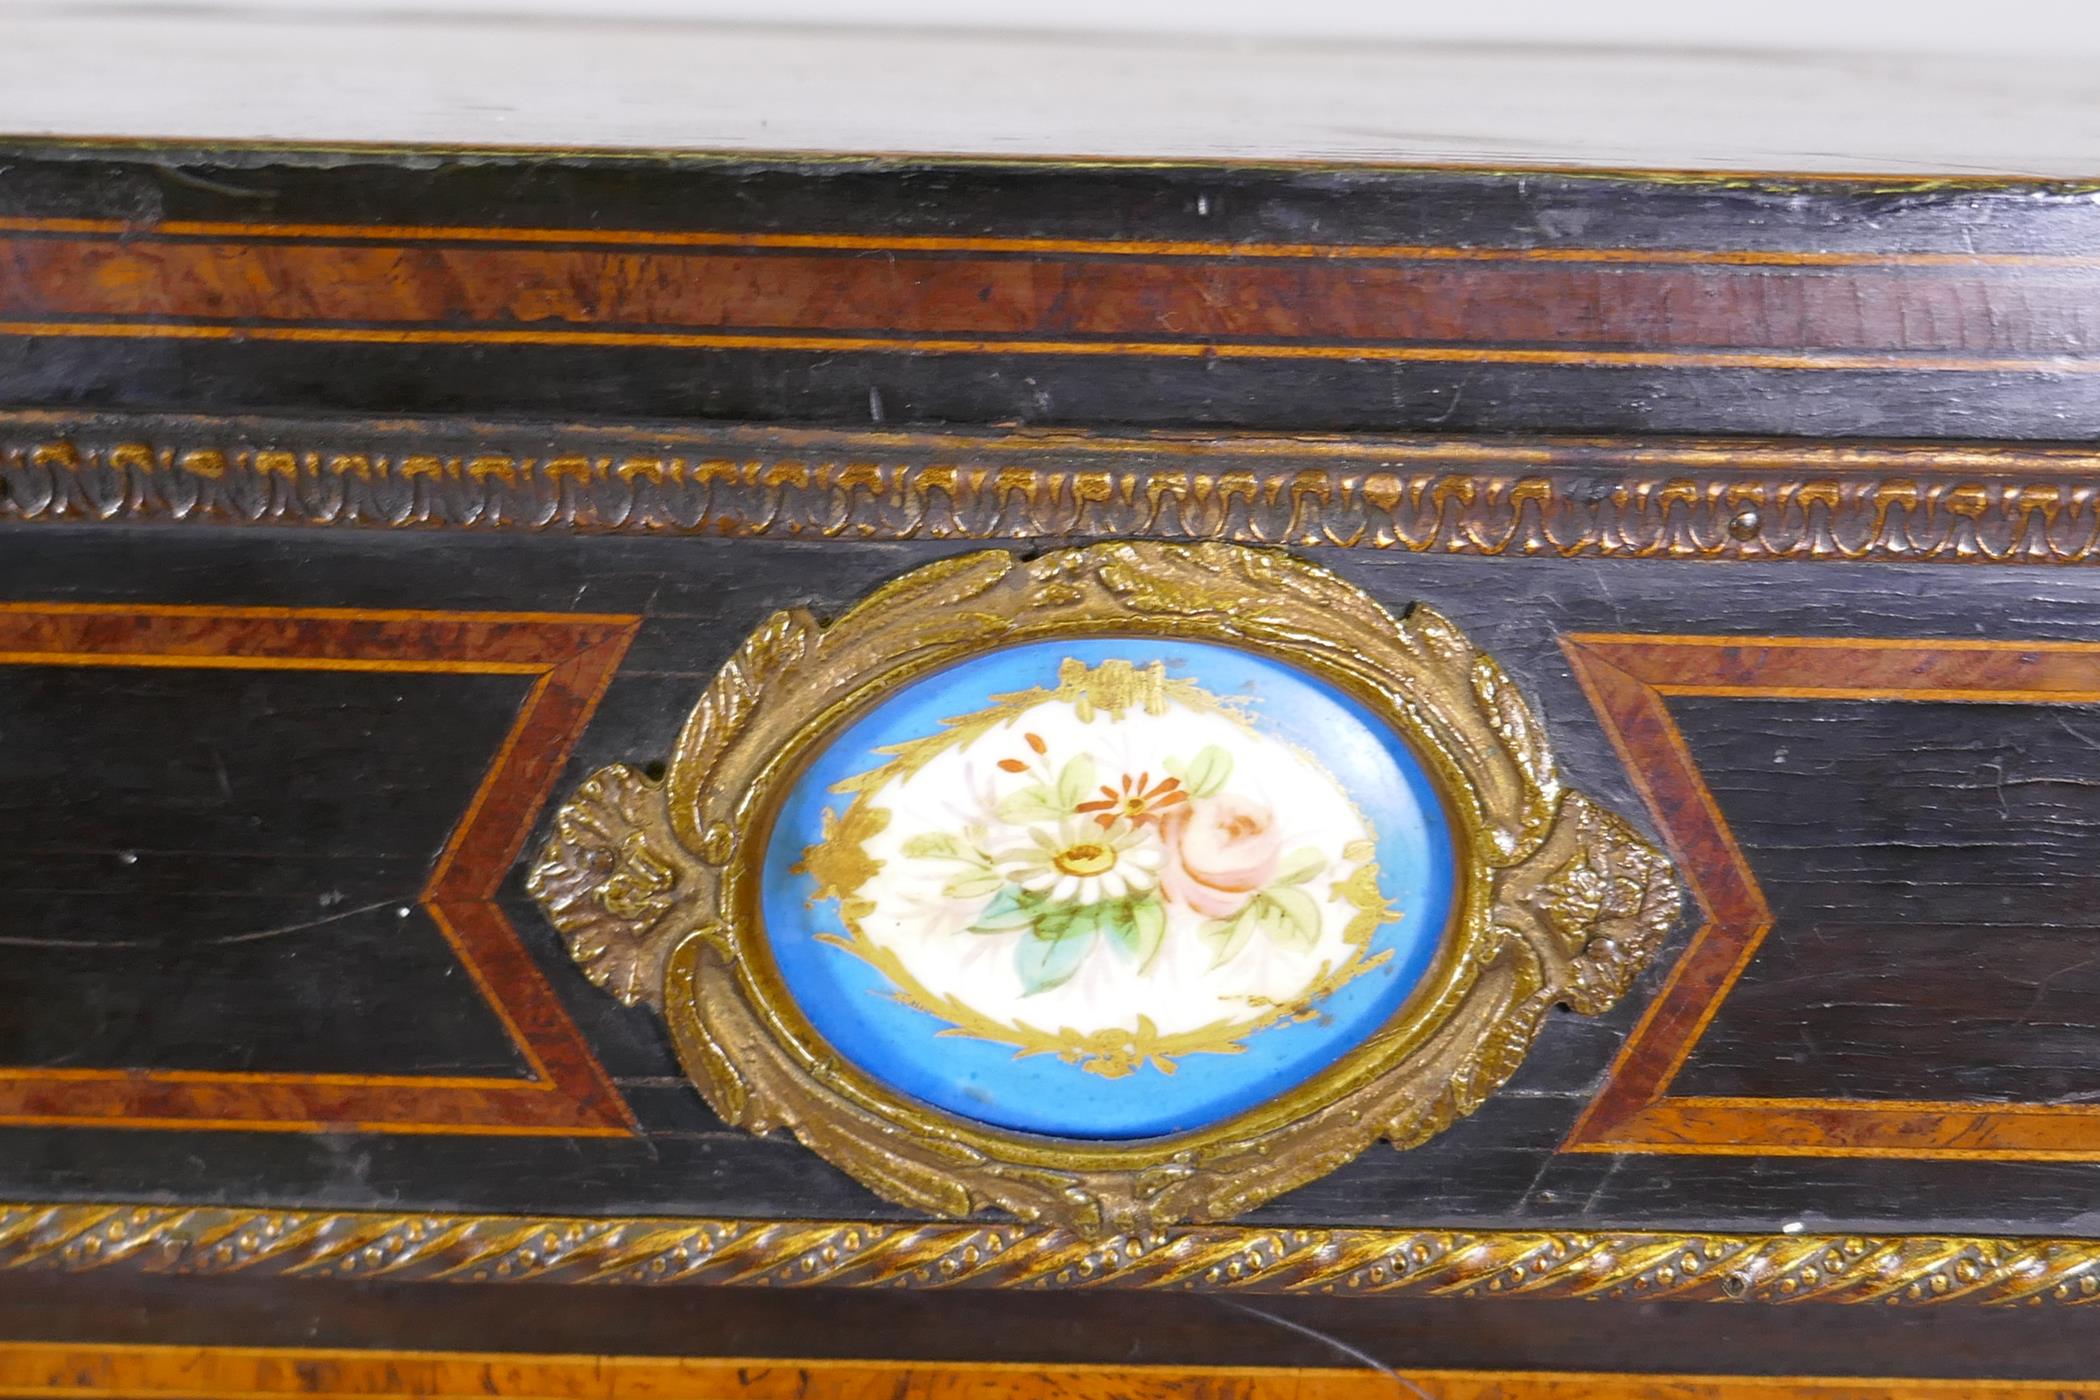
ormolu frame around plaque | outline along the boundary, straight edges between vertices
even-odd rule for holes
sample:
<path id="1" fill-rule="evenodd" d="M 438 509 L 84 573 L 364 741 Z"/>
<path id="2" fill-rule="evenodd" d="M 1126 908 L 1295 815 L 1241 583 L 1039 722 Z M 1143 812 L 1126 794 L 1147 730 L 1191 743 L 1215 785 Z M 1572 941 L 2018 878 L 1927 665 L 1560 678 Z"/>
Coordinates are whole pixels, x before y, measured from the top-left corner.
<path id="1" fill-rule="evenodd" d="M 931 563 L 879 589 L 828 627 L 803 612 L 776 613 L 728 661 L 687 722 L 662 784 L 619 765 L 592 776 L 564 809 L 530 886 L 595 982 L 662 1009 L 686 1069 L 724 1121 L 758 1132 L 781 1127 L 891 1200 L 953 1217 L 993 1207 L 1094 1235 L 1230 1217 L 1342 1165 L 1380 1138 L 1408 1147 L 1470 1112 L 1515 1070 L 1550 1005 L 1594 1013 L 1613 1004 L 1674 924 L 1680 900 L 1666 861 L 1616 817 L 1561 784 L 1543 730 L 1503 671 L 1427 608 L 1399 619 L 1338 576 L 1274 550 L 1129 542 L 1050 552 L 1029 561 L 995 550 Z M 881 1086 L 823 1045 L 778 980 L 756 909 L 756 880 L 775 805 L 803 761 L 872 701 L 917 677 L 969 656 L 1034 639 L 1104 635 L 1176 638 L 1229 644 L 1273 656 L 1338 686 L 1407 738 L 1437 779 L 1459 843 L 1459 914 L 1425 983 L 1379 1034 L 1301 1086 L 1216 1125 L 1172 1137 L 1108 1145 L 990 1129 L 928 1108 Z"/>

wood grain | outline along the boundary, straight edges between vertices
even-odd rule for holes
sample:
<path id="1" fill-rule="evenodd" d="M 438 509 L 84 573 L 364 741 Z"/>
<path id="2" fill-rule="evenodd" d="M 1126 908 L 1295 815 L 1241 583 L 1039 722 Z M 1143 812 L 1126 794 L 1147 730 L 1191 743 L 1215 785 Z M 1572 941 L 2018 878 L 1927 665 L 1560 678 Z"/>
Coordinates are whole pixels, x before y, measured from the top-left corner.
<path id="1" fill-rule="evenodd" d="M 1774 916 L 1753 868 L 1715 800 L 1669 706 L 1672 697 L 1757 697 L 1784 700 L 2057 704 L 2100 702 L 2100 647 L 2079 643 L 2014 640 L 1697 636 L 1567 635 L 1563 647 L 1692 887 L 1706 917 L 1563 1145 L 1569 1151 L 1794 1155 L 2100 1160 L 2100 1112 L 2076 1092 L 2062 1102 L 1977 1104 L 1959 1099 L 1762 1093 L 1694 1095 L 1671 1087 L 1772 931 Z M 1878 802 L 1893 838 L 1916 847 L 1920 830 Z"/>
<path id="2" fill-rule="evenodd" d="M 1669 707 L 1703 771 L 1728 775 L 1718 798 L 1772 908 L 1773 930 L 1678 1074 L 1674 1091 L 1698 1096 L 2079 1104 L 2092 1092 L 2092 1005 L 2100 990 L 2092 934 L 2100 909 L 2100 871 L 2058 854 L 2092 849 L 2100 826 L 2100 789 L 2092 781 L 2093 744 L 2100 741 L 2100 708 L 2089 704 L 1784 700 L 1678 697 Z"/>
<path id="3" fill-rule="evenodd" d="M 620 1134 L 631 1125 L 619 1097 L 493 900 L 547 792 L 633 636 L 634 618 L 612 616 L 188 606 L 110 607 L 59 603 L 0 604 L 0 663 L 18 667 L 502 675 L 529 677 L 531 686 L 414 901 L 435 925 L 524 1061 L 525 1075 L 385 1074 L 168 1069 L 147 1065 L 95 1068 L 49 1063 L 0 1067 L 0 1123 L 253 1130 Z M 180 841 L 178 815 L 166 839 Z"/>
<path id="4" fill-rule="evenodd" d="M 1370 359 L 1396 355 L 1433 360 L 1763 368 L 2078 369 L 2100 332 L 2100 262 L 2081 259 L 1923 260 L 1682 252 L 1674 257 L 1607 248 L 1557 247 L 1551 256 L 1484 256 L 1467 248 L 1291 245 L 1186 246 L 1033 240 L 1005 253 L 858 237 L 849 249 L 827 249 L 821 233 L 776 235 L 765 248 L 705 247 L 734 237 L 698 235 L 682 248 L 639 232 L 497 228 L 346 230 L 338 226 L 231 224 L 200 234 L 18 218 L 0 232 L 0 258 L 15 274 L 0 286 L 0 334 L 181 337 L 222 329 L 248 338 L 474 344 L 574 343 L 838 350 L 926 350 L 1143 356 L 1180 354 Z"/>
<path id="5" fill-rule="evenodd" d="M 153 1346 L 96 1347 L 0 1343 L 0 1391 L 18 1397 L 111 1396 L 359 1396 L 514 1397 L 550 1400 L 965 1400 L 1381 1400 L 1399 1393 L 1448 1400 L 1948 1400 L 2081 1400 L 2100 1393 L 2100 1382 L 1866 1377 L 1731 1376 L 1641 1373 L 1199 1367 L 1038 1366 L 1006 1364 L 864 1362 L 786 1358 L 680 1359 L 640 1357 Z"/>
<path id="6" fill-rule="evenodd" d="M 1311 430 L 1694 432 L 2073 440 L 2100 430 L 2100 268 L 2092 259 L 2094 210 L 2073 191 L 1984 183 L 1743 181 L 1410 171 L 999 166 L 995 164 L 479 157 L 333 162 L 309 153 L 95 149 L 12 151 L 0 183 L 0 374 L 15 404 L 369 413 L 466 412 L 851 424 L 1133 424 Z"/>

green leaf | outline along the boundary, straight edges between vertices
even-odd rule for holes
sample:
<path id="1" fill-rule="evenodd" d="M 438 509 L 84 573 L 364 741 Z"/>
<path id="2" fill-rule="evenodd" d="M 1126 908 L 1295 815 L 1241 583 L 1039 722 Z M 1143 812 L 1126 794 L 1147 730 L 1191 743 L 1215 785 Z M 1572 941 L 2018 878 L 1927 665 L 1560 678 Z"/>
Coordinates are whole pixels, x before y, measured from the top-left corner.
<path id="1" fill-rule="evenodd" d="M 1209 796 L 1220 790 L 1230 778 L 1233 768 L 1233 759 L 1228 751 L 1218 745 L 1210 745 L 1201 750 L 1189 764 L 1183 786 L 1195 797 Z"/>
<path id="2" fill-rule="evenodd" d="M 943 894 L 950 898 L 965 899 L 981 897 L 992 893 L 1006 883 L 1004 877 L 991 869 L 974 869 L 946 883 L 943 887 Z"/>
<path id="3" fill-rule="evenodd" d="M 996 805 L 996 813 L 1003 821 L 1020 824 L 1035 821 L 1054 820 L 1063 816 L 1065 811 L 1049 788 L 1042 784 L 1031 784 L 1006 795 Z"/>
<path id="4" fill-rule="evenodd" d="M 1314 900 L 1302 890 L 1291 886 L 1277 886 L 1258 895 L 1252 907 L 1259 909 L 1264 926 L 1272 938 L 1289 945 L 1308 949 L 1318 942 L 1321 923 L 1320 911 Z"/>
<path id="5" fill-rule="evenodd" d="M 1096 763 L 1090 755 L 1082 753 L 1073 757 L 1064 766 L 1057 779 L 1056 799 L 1063 810 L 1068 811 L 1075 807 L 1092 793 L 1096 785 Z"/>
<path id="6" fill-rule="evenodd" d="M 928 832 L 911 837 L 902 845 L 902 854 L 907 857 L 922 858 L 973 859 L 975 854 L 968 851 L 961 841 L 951 834 L 939 832 Z"/>
<path id="7" fill-rule="evenodd" d="M 1111 946 L 1128 959 L 1138 956 L 1137 939 L 1137 927 L 1128 901 L 1118 901 L 1095 906 L 1099 911 L 1096 917 L 1101 930 L 1106 936 Z"/>
<path id="8" fill-rule="evenodd" d="M 1065 925 L 1065 931 L 1054 937 L 1043 937 L 1040 931 L 1018 940 L 1016 952 L 1016 968 L 1023 982 L 1025 996 L 1053 989 L 1069 980 L 1083 961 L 1095 940 L 1096 929 L 1092 919 L 1074 919 Z"/>
<path id="9" fill-rule="evenodd" d="M 1213 950 L 1212 968 L 1220 967 L 1235 958 L 1251 937 L 1256 923 L 1251 904 L 1232 919 L 1207 921 L 1199 930 L 1199 934 Z"/>
<path id="10" fill-rule="evenodd" d="M 1040 899 L 1010 884 L 981 911 L 971 926 L 971 932 L 987 934 L 1005 933 L 1033 927 L 1040 911 Z"/>
<path id="11" fill-rule="evenodd" d="M 1327 859 L 1321 851 L 1313 847 L 1304 847 L 1287 854 L 1280 863 L 1274 883 L 1289 885 L 1302 884 L 1319 874 L 1327 866 Z"/>
<path id="12" fill-rule="evenodd" d="M 1117 951 L 1138 964 L 1141 971 L 1150 964 L 1162 945 L 1165 928 L 1164 907 L 1156 896 L 1101 905 L 1100 927 Z"/>
<path id="13" fill-rule="evenodd" d="M 1077 918 L 1086 911 L 1067 904 L 1055 904 L 1045 901 L 1037 906 L 1034 924 L 1034 935 L 1041 938 L 1052 939 L 1060 938 L 1070 929 Z"/>

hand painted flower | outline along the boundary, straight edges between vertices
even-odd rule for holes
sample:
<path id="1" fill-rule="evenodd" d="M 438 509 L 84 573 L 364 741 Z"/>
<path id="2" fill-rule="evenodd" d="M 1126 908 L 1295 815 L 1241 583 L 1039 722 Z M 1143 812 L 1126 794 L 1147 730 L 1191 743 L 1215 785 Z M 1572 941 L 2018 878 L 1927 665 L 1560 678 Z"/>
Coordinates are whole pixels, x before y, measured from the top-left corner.
<path id="1" fill-rule="evenodd" d="M 1277 874 L 1281 840 L 1271 808 L 1232 794 L 1221 794 L 1185 805 L 1165 814 L 1161 825 L 1167 857 L 1159 878 L 1163 895 L 1213 919 L 1231 918 Z"/>
<path id="2" fill-rule="evenodd" d="M 1156 885 L 1163 856 L 1155 837 L 1146 829 L 1117 824 L 1105 830 L 1087 818 L 1066 819 L 1055 831 L 1035 827 L 1026 833 L 1031 845 L 996 856 L 999 873 L 1024 890 L 1057 902 L 1083 906 L 1146 892 Z"/>
<path id="3" fill-rule="evenodd" d="M 1179 779 L 1168 777 L 1155 786 L 1150 784 L 1149 773 L 1142 773 L 1134 777 L 1126 772 L 1121 776 L 1119 788 L 1103 784 L 1100 788 L 1101 797 L 1078 805 L 1075 810 L 1083 814 L 1094 814 L 1094 819 L 1103 828 L 1112 827 L 1119 819 L 1137 827 L 1159 821 L 1165 810 L 1186 802 L 1188 794 L 1180 789 Z"/>

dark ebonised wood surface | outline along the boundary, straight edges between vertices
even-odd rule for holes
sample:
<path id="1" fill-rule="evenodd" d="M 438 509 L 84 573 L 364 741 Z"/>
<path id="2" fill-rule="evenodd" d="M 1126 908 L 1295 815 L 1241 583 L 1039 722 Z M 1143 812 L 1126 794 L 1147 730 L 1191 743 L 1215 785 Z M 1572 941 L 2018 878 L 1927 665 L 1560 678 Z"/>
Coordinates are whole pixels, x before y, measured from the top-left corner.
<path id="1" fill-rule="evenodd" d="M 370 656 L 427 651 L 431 666 L 214 668 L 93 654 L 0 662 L 0 1104 L 65 1105 L 67 1075 L 189 1074 L 212 1085 L 143 1116 L 0 1112 L 0 1200 L 881 1221 L 907 1218 L 789 1140 L 725 1130 L 679 1071 L 656 1020 L 588 986 L 521 885 L 559 796 L 606 762 L 658 763 L 718 665 L 775 609 L 836 615 L 877 584 L 982 537 L 1036 550 L 1122 529 L 1293 544 L 1397 608 L 1431 604 L 1502 662 L 1544 716 L 1569 778 L 1679 849 L 1695 904 L 1655 968 L 1610 1016 L 1556 1016 L 1507 1090 L 1422 1149 L 1382 1148 L 1255 1213 L 1247 1225 L 2099 1235 L 2100 1085 L 2093 1062 L 2100 714 L 2098 577 L 2068 562 L 2093 558 L 2094 464 L 2074 445 L 2100 428 L 2100 209 L 2074 185 L 1255 168 L 16 146 L 0 154 L 0 408 L 62 412 L 8 425 L 0 622 L 99 608 L 114 628 L 156 609 L 346 609 Z M 2042 1314 L 1177 1296 L 679 1293 L 152 1278 L 150 1268 L 91 1277 L 0 1275 L 0 1331 L 11 1338 L 1238 1364 L 1403 1364 L 2055 1377 L 2094 1373 L 2088 1330 Z M 504 789 L 525 853 L 475 894 L 470 938 L 432 883 L 541 672 L 478 672 L 418 633 L 468 613 L 538 614 L 511 641 L 586 627 L 610 677 L 545 791 Z M 1714 938 L 1760 941 L 1659 1090 L 1640 1089 L 1643 1015 Z M 1650 636 L 1689 639 L 1717 694 L 1610 670 Z M 1407 490 L 1465 496 L 1421 553 L 1396 536 Z M 1681 1101 L 1734 1103 L 1688 1151 L 1652 1125 Z M 1984 648 L 2016 694 L 1928 694 Z M 529 1045 L 563 1065 L 552 1110 L 519 1108 Z M 242 1088 L 241 1076 L 300 1076 L 308 1122 Z M 1801 638 L 1898 648 L 1871 686 L 1865 651 L 1808 658 Z M 1178 470 L 1190 494 L 1140 521 L 1131 502 Z M 1669 758 L 1673 725 L 1701 798 L 1657 786 Z M 367 1086 L 368 1122 L 329 1116 L 333 1082 Z M 1900 1116 L 1977 1125 L 1924 1151 Z M 1769 930 L 1728 923 L 1746 881 L 1770 911 Z M 1707 798 L 1740 863 L 1686 818 Z M 946 430 L 868 445 L 829 428 Z M 951 461 L 990 485 L 939 484 Z M 1094 442 L 1134 426 L 1190 433 Z"/>
<path id="2" fill-rule="evenodd" d="M 298 676 L 301 687 L 343 682 L 339 706 L 288 705 L 279 676 L 161 670 L 153 675 L 154 723 L 125 722 L 135 687 L 68 697 L 77 672 L 18 689 L 0 752 L 75 824 L 18 827 L 9 859 L 74 889 L 72 923 L 54 925 L 46 892 L 25 889 L 8 911 L 10 1039 L 18 1064 L 220 1065 L 349 1073 L 486 1073 L 504 1054 L 420 923 L 384 907 L 346 918 L 338 905 L 409 897 L 444 830 L 434 812 L 465 804 L 504 692 L 483 678 Z M 1776 930 L 1689 1060 L 1680 1091 L 2081 1103 L 2090 1091 L 2077 1061 L 2090 936 L 2086 707 L 1814 700 L 1675 700 L 1695 758 L 1774 904 Z M 13 601 L 637 613 L 642 628 L 557 786 L 610 761 L 656 762 L 713 670 L 767 612 L 790 605 L 833 615 L 878 581 L 957 545 L 489 538 L 299 532 L 13 528 L 0 552 L 0 589 Z M 589 1138 L 7 1127 L 0 1192 L 20 1196 L 566 1212 L 890 1218 L 899 1215 L 787 1140 L 724 1131 L 680 1075 L 651 1016 L 621 1008 L 572 969 L 513 873 L 501 906 L 642 1124 L 641 1137 Z M 2088 1227 L 2090 1161 L 1561 1153 L 1558 1148 L 1686 934 L 1628 1004 L 1604 1019 L 1556 1018 L 1510 1087 L 1442 1138 L 1405 1154 L 1382 1148 L 1257 1214 L 1280 1223 L 1768 1229 L 1796 1220 L 1818 1229 L 2080 1232 Z M 1336 553 L 1327 562 L 1395 608 L 1424 601 L 1454 619 L 1504 662 L 1545 714 L 1569 777 L 1645 824 L 1651 820 L 1560 650 L 1565 632 L 2100 641 L 2082 574 L 1863 566 L 1737 566 L 1366 557 Z M 185 888 L 270 890 L 271 911 L 236 917 L 221 900 L 150 897 L 160 849 L 82 793 L 140 786 L 187 835 Z M 248 713 L 308 736 L 288 776 L 230 762 L 222 784 L 196 744 Z M 372 868 L 345 876 L 279 811 L 319 800 Z M 210 962 L 186 943 L 266 929 L 272 921 L 307 924 L 245 945 L 249 972 Z M 160 951 L 67 947 L 83 935 Z M 288 829 L 258 845 L 253 816 Z M 23 705 L 47 708 L 41 728 L 23 730 Z M 117 1038 L 114 1007 L 135 1010 Z"/>
<path id="3" fill-rule="evenodd" d="M 2057 1314 L 2024 1310 L 1921 1313 L 1880 1309 L 1753 1309 L 1665 1303 L 1506 1302 L 1288 1297 L 1253 1300 L 1201 1295 L 727 1289 L 646 1291 L 478 1286 L 109 1278 L 0 1281 L 0 1312 L 10 1340 L 190 1346 L 444 1349 L 486 1354 L 655 1355 L 763 1358 L 898 1358 L 944 1367 L 1022 1358 L 1044 1363 L 1206 1367 L 1459 1368 L 1518 1373 L 1541 1371 L 1659 1372 L 1659 1386 L 1675 1375 L 1830 1376 L 2065 1379 L 2073 1385 L 2100 1370 L 2100 1340 Z M 1183 1380 L 1191 1390 L 1220 1380 L 1215 1372 Z"/>
<path id="4" fill-rule="evenodd" d="M 2083 187 L 2061 184 L 1151 165 L 1115 166 L 248 150 L 209 152 L 31 144 L 8 151 L 0 168 L 0 404 L 91 408 L 709 418 L 811 423 L 1209 426 L 1284 430 L 1771 433 L 1826 437 L 2079 438 L 2100 428 L 2100 374 L 2095 374 L 2100 216 Z"/>

